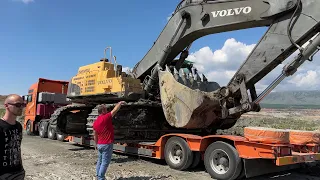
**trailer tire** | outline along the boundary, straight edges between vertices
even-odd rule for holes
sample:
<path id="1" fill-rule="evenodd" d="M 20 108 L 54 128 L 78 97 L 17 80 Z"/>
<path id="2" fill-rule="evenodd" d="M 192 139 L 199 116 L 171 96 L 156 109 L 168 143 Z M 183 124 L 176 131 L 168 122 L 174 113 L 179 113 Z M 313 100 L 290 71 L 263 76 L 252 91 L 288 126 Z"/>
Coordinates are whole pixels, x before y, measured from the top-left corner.
<path id="1" fill-rule="evenodd" d="M 241 172 L 242 172 L 243 166 L 242 161 L 237 151 L 234 147 L 227 143 L 221 141 L 217 141 L 208 146 L 208 147 L 205 152 L 204 159 L 204 164 L 207 171 L 210 175 L 212 178 L 222 180 L 233 180 L 239 177 Z M 218 167 L 218 165 L 227 166 L 228 168 L 225 172 L 225 167 Z"/>
<path id="2" fill-rule="evenodd" d="M 48 127 L 48 138 L 54 140 L 56 140 L 57 139 L 55 130 L 49 126 Z"/>
<path id="3" fill-rule="evenodd" d="M 39 136 L 42 138 L 47 138 L 48 133 L 47 132 L 47 123 L 43 121 L 42 120 L 39 124 Z"/>
<path id="4" fill-rule="evenodd" d="M 26 131 L 27 135 L 31 135 L 29 136 L 34 135 L 32 131 L 31 130 L 31 121 L 29 120 L 26 125 Z"/>
<path id="5" fill-rule="evenodd" d="M 173 169 L 180 170 L 185 170 L 190 167 L 193 161 L 193 153 L 190 149 L 186 141 L 183 139 L 179 137 L 172 137 L 170 138 L 169 138 L 165 145 L 164 156 L 165 154 L 165 160 L 168 165 Z M 182 154 L 182 158 L 181 156 Z"/>
<path id="6" fill-rule="evenodd" d="M 65 136 L 61 134 L 58 134 L 57 132 L 56 136 L 58 141 L 64 142 Z"/>

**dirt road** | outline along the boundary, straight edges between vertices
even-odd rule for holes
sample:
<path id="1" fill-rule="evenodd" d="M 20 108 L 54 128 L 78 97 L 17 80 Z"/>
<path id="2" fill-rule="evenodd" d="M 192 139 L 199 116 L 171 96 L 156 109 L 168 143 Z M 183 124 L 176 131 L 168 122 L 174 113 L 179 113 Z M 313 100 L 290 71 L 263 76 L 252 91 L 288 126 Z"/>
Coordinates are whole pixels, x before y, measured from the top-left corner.
<path id="1" fill-rule="evenodd" d="M 22 147 L 23 159 L 24 166 L 26 170 L 26 180 L 43 180 L 47 179 L 54 180 L 88 180 L 95 179 L 95 173 L 96 153 L 94 149 L 85 148 L 68 143 L 64 143 L 47 139 L 43 139 L 37 136 L 30 136 L 24 135 Z M 117 154 L 114 154 L 112 160 L 109 170 L 107 175 L 108 179 L 123 179 L 130 180 L 141 179 L 145 180 L 150 179 L 162 179 L 166 180 L 177 179 L 192 180 L 196 179 L 207 180 L 211 179 L 202 166 L 193 172 L 182 172 L 171 169 L 162 161 L 143 159 L 135 157 L 130 157 Z M 276 177 L 270 175 L 251 179 L 252 180 L 272 179 L 277 180 L 307 180 L 320 179 L 319 167 L 312 172 L 317 173 L 310 176 L 306 174 L 309 169 L 304 169 L 303 172 L 297 172 L 293 173 L 288 172 L 280 174 Z"/>

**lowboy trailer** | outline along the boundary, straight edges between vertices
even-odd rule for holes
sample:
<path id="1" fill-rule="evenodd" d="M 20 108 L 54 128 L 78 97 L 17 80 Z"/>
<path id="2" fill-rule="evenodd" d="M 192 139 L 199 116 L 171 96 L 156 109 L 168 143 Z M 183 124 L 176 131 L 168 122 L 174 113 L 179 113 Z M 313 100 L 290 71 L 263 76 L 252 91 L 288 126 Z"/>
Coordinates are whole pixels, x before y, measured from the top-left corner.
<path id="1" fill-rule="evenodd" d="M 162 136 L 155 142 L 139 142 L 135 143 L 115 142 L 114 147 L 114 152 L 135 155 L 157 159 L 164 159 L 171 168 L 178 170 L 187 170 L 197 167 L 202 160 L 206 170 L 212 178 L 220 180 L 226 180 L 248 178 L 271 173 L 289 170 L 301 167 L 307 163 L 320 161 L 320 145 L 315 143 L 301 145 L 293 144 L 277 144 L 253 142 L 242 136 L 226 135 L 218 135 L 200 136 L 189 134 L 167 134 Z M 94 146 L 94 142 L 93 137 L 79 137 L 71 136 L 66 138 L 68 141 L 82 145 L 89 146 Z"/>

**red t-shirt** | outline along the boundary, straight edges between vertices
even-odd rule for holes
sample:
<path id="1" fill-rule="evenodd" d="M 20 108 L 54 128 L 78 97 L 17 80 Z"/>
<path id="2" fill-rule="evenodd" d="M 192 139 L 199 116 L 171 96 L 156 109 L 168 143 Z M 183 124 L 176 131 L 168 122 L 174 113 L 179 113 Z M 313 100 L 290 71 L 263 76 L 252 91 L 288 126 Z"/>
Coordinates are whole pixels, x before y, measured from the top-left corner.
<path id="1" fill-rule="evenodd" d="M 108 113 L 99 115 L 93 124 L 93 128 L 96 132 L 98 137 L 98 144 L 108 144 L 113 143 L 114 139 L 114 130 L 112 122 L 112 117 L 111 112 Z"/>

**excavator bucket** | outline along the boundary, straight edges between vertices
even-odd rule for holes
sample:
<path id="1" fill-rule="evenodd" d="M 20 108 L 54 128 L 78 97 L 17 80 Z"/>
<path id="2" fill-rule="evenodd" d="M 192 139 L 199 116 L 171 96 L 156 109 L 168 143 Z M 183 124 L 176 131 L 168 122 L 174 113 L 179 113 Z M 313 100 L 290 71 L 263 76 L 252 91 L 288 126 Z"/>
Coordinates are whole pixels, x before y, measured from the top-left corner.
<path id="1" fill-rule="evenodd" d="M 195 129 L 208 127 L 214 123 L 218 120 L 215 110 L 221 109 L 219 103 L 218 94 L 216 90 L 220 88 L 218 84 L 214 82 L 208 82 L 204 75 L 202 80 L 196 72 L 191 72 L 187 73 L 182 69 L 180 69 L 180 73 L 174 68 L 173 74 L 167 65 L 165 71 L 158 70 L 160 93 L 162 101 L 162 107 L 166 118 L 169 124 L 172 126 L 179 128 Z"/>

